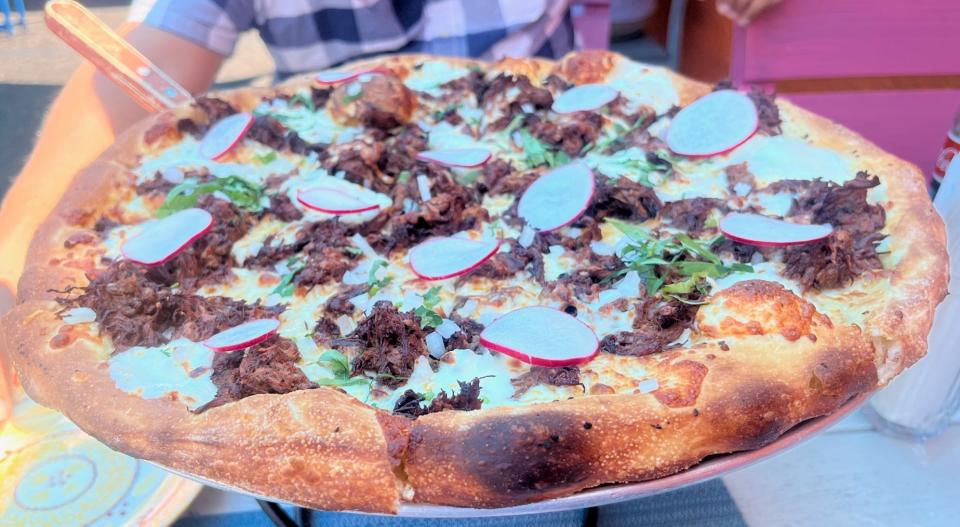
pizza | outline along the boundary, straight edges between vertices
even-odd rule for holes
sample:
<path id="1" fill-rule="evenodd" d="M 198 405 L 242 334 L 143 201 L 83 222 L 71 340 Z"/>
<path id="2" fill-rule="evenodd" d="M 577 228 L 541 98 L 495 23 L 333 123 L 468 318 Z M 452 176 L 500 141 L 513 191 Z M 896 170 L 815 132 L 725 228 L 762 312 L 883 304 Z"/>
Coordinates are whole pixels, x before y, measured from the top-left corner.
<path id="1" fill-rule="evenodd" d="M 802 421 L 830 413 L 852 398 L 881 386 L 923 356 L 935 307 L 946 294 L 947 272 L 944 226 L 931 207 L 920 171 L 840 126 L 762 91 L 709 86 L 608 52 L 574 53 L 557 62 L 508 58 L 494 63 L 419 55 L 382 57 L 291 80 L 270 89 L 247 88 L 199 97 L 191 105 L 154 115 L 124 135 L 82 174 L 37 234 L 20 284 L 18 306 L 3 320 L 4 339 L 30 397 L 61 412 L 110 447 L 180 472 L 273 498 L 321 509 L 394 512 L 402 502 L 497 508 L 558 497 L 601 485 L 654 479 L 682 471 L 708 456 L 759 448 Z"/>

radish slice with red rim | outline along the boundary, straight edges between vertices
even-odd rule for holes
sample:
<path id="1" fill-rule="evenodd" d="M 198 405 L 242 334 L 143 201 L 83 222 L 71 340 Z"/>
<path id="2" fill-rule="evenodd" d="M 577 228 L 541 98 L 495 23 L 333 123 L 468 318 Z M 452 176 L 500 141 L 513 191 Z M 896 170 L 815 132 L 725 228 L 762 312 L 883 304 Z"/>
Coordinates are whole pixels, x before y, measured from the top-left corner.
<path id="1" fill-rule="evenodd" d="M 362 213 L 376 210 L 380 208 L 379 204 L 369 204 L 347 193 L 337 189 L 326 187 L 315 187 L 298 193 L 297 198 L 299 202 L 307 208 L 321 212 L 340 215 Z"/>
<path id="2" fill-rule="evenodd" d="M 363 75 L 379 73 L 379 71 L 375 69 L 369 70 L 341 71 L 331 70 L 320 72 L 316 77 L 316 81 L 320 84 L 333 85 L 351 81 Z"/>
<path id="3" fill-rule="evenodd" d="M 588 111 L 598 109 L 613 101 L 619 94 L 618 90 L 610 86 L 603 84 L 584 84 L 572 88 L 559 95 L 554 101 L 552 106 L 552 110 L 557 113 L 570 113 L 582 111 Z"/>
<path id="4" fill-rule="evenodd" d="M 719 221 L 719 229 L 724 235 L 732 240 L 742 243 L 757 246 L 783 246 L 809 243 L 824 239 L 832 234 L 834 228 L 828 224 L 799 224 L 751 213 L 730 213 Z"/>
<path id="5" fill-rule="evenodd" d="M 517 208 L 518 215 L 524 219 L 528 225 L 542 232 L 547 232 L 561 228 L 574 222 L 583 214 L 592 201 L 595 189 L 594 175 L 586 166 L 579 163 L 573 163 L 546 172 L 533 182 L 520 199 Z"/>
<path id="6" fill-rule="evenodd" d="M 502 243 L 498 240 L 482 240 L 478 241 L 465 238 L 453 237 L 441 237 L 427 240 L 411 249 L 409 255 L 409 264 L 414 273 L 423 280 L 441 280 L 461 276 L 479 267 L 496 253 Z"/>
<path id="7" fill-rule="evenodd" d="M 752 100 L 745 94 L 732 90 L 720 90 L 700 98 L 684 108 L 674 117 L 667 132 L 666 142 L 671 151 L 677 154 L 687 156 L 712 156 L 732 150 L 750 138 L 757 131 L 759 124 L 757 109 Z"/>
<path id="8" fill-rule="evenodd" d="M 496 319 L 481 332 L 480 342 L 489 349 L 500 352 L 530 364 L 549 367 L 556 367 L 580 364 L 590 360 L 599 352 L 599 340 L 591 328 L 576 318 L 560 310 L 541 306 L 533 306 L 514 310 Z"/>
<path id="9" fill-rule="evenodd" d="M 175 213 L 162 219 L 156 220 L 143 231 L 128 241 L 122 246 L 121 251 L 125 259 L 138 263 L 150 266 L 160 265 L 172 259 L 186 247 L 209 231 L 213 223 L 213 217 L 207 211 L 197 208 L 190 208 Z"/>
<path id="10" fill-rule="evenodd" d="M 241 141 L 253 123 L 254 119 L 250 113 L 242 112 L 224 118 L 214 123 L 204 136 L 199 147 L 200 154 L 204 157 L 215 160 L 223 156 Z"/>
<path id="11" fill-rule="evenodd" d="M 486 163 L 491 157 L 491 152 L 483 148 L 457 148 L 453 149 L 444 149 L 423 151 L 418 153 L 417 158 L 422 161 L 433 162 L 449 167 L 470 168 L 478 167 Z"/>
<path id="12" fill-rule="evenodd" d="M 220 332 L 205 340 L 203 344 L 214 351 L 221 352 L 228 352 L 246 348 L 262 342 L 276 333 L 280 325 L 279 319 L 258 319 L 249 321 Z"/>

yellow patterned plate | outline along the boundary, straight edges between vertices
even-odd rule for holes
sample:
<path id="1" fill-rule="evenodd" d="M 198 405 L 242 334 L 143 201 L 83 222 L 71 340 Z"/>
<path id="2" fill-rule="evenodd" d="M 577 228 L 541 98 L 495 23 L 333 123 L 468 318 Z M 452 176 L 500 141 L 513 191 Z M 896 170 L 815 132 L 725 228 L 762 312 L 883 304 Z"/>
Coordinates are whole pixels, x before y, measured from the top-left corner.
<path id="1" fill-rule="evenodd" d="M 86 526 L 153 525 L 168 525 L 181 515 L 201 490 L 203 485 L 181 478 L 140 460 L 115 452 L 81 431 L 61 414 L 38 405 L 20 392 L 12 419 L 0 428 L 0 525 L 45 526 L 81 525 Z"/>

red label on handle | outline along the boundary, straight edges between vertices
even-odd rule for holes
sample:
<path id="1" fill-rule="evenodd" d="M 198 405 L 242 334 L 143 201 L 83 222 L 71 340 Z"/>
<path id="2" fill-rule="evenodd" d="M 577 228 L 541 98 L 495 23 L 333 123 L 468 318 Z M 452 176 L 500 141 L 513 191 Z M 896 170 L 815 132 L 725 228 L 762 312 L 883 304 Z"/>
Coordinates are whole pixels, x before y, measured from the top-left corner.
<path id="1" fill-rule="evenodd" d="M 948 134 L 943 147 L 936 160 L 932 175 L 934 180 L 938 183 L 942 182 L 948 167 L 953 158 L 960 150 L 960 137 L 957 137 L 951 130 Z"/>

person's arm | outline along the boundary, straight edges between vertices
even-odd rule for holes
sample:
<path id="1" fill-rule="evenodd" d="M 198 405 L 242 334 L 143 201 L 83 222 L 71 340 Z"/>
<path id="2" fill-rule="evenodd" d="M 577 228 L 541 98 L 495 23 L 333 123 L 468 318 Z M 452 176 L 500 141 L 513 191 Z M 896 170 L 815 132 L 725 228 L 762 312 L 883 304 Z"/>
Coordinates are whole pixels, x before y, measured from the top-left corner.
<path id="1" fill-rule="evenodd" d="M 34 148 L 24 168 L 7 193 L 0 212 L 0 286 L 15 292 L 29 243 L 35 231 L 59 200 L 74 175 L 95 160 L 113 141 L 117 134 L 148 114 L 119 88 L 85 62 L 71 77 L 49 110 Z M 128 24 L 120 30 L 135 47 L 192 93 L 201 93 L 209 88 L 225 57 L 189 41 L 148 26 Z"/>

